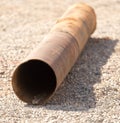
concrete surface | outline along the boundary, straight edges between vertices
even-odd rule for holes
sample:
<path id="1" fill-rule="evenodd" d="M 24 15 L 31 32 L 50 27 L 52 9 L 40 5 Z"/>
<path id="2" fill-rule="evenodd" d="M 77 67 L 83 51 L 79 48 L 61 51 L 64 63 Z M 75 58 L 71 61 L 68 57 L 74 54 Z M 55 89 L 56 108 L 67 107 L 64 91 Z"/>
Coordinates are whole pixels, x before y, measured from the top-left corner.
<path id="1" fill-rule="evenodd" d="M 120 123 L 120 0 L 83 0 L 94 8 L 97 15 L 97 23 L 98 23 L 96 31 L 89 40 L 88 44 L 69 74 L 66 78 L 61 86 L 51 100 L 44 106 L 34 106 L 28 105 L 22 102 L 17 98 L 12 89 L 11 84 L 11 79 L 12 73 L 18 63 L 25 58 L 34 47 L 38 45 L 43 38 L 49 32 L 50 28 L 54 25 L 56 20 L 60 17 L 67 8 L 74 3 L 82 1 L 82 0 L 18 0 L 1 0 L 0 3 L 0 123 Z"/>

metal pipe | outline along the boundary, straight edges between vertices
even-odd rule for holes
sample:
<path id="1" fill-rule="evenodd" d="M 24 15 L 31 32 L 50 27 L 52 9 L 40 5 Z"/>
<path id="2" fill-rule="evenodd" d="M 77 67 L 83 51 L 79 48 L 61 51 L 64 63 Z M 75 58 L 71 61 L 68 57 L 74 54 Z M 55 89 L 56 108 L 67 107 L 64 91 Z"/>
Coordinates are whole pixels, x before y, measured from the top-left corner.
<path id="1" fill-rule="evenodd" d="M 76 4 L 70 7 L 57 22 L 51 30 L 49 34 L 47 35 L 36 49 L 32 51 L 32 53 L 19 65 L 17 67 L 13 74 L 12 81 L 12 83 L 13 89 L 16 94 L 21 100 L 30 104 L 42 104 L 46 102 L 53 94 L 57 89 L 64 79 L 74 64 L 85 45 L 87 41 L 90 36 L 94 31 L 96 27 L 96 16 L 94 10 L 89 6 L 83 3 L 79 3 L 81 4 Z"/>

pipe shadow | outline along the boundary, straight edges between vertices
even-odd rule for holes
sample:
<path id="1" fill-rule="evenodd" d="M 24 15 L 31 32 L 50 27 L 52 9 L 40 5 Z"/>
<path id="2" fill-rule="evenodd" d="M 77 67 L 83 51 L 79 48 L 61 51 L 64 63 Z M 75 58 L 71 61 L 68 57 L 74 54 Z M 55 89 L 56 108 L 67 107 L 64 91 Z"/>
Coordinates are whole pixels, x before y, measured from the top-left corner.
<path id="1" fill-rule="evenodd" d="M 55 110 L 74 111 L 85 111 L 90 109 L 91 108 L 95 108 L 96 106 L 96 97 L 94 91 L 94 84 L 102 82 L 101 81 L 101 71 L 102 67 L 106 64 L 108 60 L 114 51 L 114 47 L 115 47 L 118 41 L 119 40 L 113 40 L 107 37 L 103 38 L 90 38 L 84 50 L 81 55 L 78 59 L 76 63 L 62 84 L 56 92 L 55 94 L 48 102 L 45 106 L 46 109 L 51 110 Z M 40 107 L 41 106 L 37 106 L 36 108 Z"/>

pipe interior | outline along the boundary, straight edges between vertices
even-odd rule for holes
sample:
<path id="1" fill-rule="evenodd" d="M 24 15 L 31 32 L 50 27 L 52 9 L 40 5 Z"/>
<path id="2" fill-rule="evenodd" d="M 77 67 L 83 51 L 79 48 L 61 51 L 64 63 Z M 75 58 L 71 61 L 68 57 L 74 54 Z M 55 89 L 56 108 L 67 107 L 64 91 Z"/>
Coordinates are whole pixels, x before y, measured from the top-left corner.
<path id="1" fill-rule="evenodd" d="M 30 60 L 20 65 L 15 72 L 14 78 L 15 80 L 15 90 L 19 90 L 19 94 L 17 95 L 24 95 L 21 97 L 23 101 L 27 99 L 28 98 L 29 98 L 31 102 L 31 104 L 33 99 L 37 99 L 39 101 L 36 103 L 39 103 L 43 101 L 51 95 L 54 91 L 56 87 L 56 77 L 54 72 L 50 66 L 44 62 L 39 60 Z"/>

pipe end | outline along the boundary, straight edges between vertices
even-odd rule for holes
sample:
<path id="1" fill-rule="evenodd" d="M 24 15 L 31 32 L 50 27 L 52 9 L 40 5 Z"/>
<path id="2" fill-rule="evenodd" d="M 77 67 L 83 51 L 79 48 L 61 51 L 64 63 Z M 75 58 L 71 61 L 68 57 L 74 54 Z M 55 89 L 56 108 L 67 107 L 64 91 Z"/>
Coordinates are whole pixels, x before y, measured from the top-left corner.
<path id="1" fill-rule="evenodd" d="M 19 98 L 23 101 L 28 103 L 29 104 L 33 104 L 38 105 L 36 104 L 41 104 L 45 103 L 48 98 L 52 95 L 56 88 L 56 77 L 54 72 L 52 68 L 46 63 L 40 60 L 29 60 L 19 65 L 15 71 L 12 78 L 12 83 L 13 89 L 15 93 L 18 97 Z"/>

